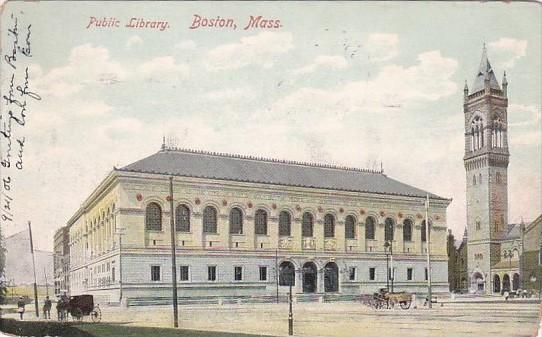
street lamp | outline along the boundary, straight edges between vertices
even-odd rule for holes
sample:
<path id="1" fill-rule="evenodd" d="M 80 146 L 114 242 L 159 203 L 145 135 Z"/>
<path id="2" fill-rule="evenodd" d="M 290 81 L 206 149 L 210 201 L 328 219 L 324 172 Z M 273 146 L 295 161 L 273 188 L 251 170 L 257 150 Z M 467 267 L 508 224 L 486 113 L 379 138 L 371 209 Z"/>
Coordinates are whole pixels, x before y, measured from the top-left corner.
<path id="1" fill-rule="evenodd" d="M 389 280 L 391 280 L 391 291 L 393 294 L 394 288 L 394 280 L 393 259 L 393 245 L 391 240 L 387 240 L 384 244 L 384 248 L 386 253 L 387 277 L 387 289 L 389 292 Z M 388 263 L 388 256 L 390 257 L 389 259 L 390 263 Z M 390 268 L 391 266 L 391 270 L 390 272 Z M 389 251 L 389 256 L 388 254 Z"/>

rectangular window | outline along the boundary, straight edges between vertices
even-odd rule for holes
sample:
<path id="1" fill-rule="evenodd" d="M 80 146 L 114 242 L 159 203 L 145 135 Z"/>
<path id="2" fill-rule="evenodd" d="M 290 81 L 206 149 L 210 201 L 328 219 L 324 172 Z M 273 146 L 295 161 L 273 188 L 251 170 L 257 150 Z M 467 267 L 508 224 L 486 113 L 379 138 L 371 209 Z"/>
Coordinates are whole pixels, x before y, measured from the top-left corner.
<path id="1" fill-rule="evenodd" d="M 356 267 L 350 267 L 349 270 L 349 280 L 351 281 L 355 281 L 356 279 Z"/>
<path id="2" fill-rule="evenodd" d="M 425 268 L 425 280 L 428 280 L 428 270 L 429 269 Z"/>
<path id="3" fill-rule="evenodd" d="M 160 266 L 151 266 L 151 281 L 160 281 Z"/>
<path id="4" fill-rule="evenodd" d="M 208 281 L 216 281 L 217 277 L 217 272 L 216 274 L 217 268 L 216 266 L 208 266 Z"/>
<path id="5" fill-rule="evenodd" d="M 189 266 L 180 266 L 179 280 L 182 281 L 189 281 Z"/>
<path id="6" fill-rule="evenodd" d="M 371 268 L 369 268 L 369 280 L 375 280 L 375 268 L 373 267 Z"/>
<path id="7" fill-rule="evenodd" d="M 267 267 L 265 266 L 260 266 L 259 269 L 259 280 L 262 281 L 267 281 Z"/>
<path id="8" fill-rule="evenodd" d="M 409 280 L 409 281 L 413 279 L 413 268 L 407 268 L 407 280 Z"/>
<path id="9" fill-rule="evenodd" d="M 113 267 L 115 266 L 111 267 L 111 281 L 114 282 L 115 282 L 115 267 Z"/>
<path id="10" fill-rule="evenodd" d="M 242 267 L 238 266 L 235 266 L 234 269 L 234 280 L 237 281 L 241 281 L 242 279 Z"/>

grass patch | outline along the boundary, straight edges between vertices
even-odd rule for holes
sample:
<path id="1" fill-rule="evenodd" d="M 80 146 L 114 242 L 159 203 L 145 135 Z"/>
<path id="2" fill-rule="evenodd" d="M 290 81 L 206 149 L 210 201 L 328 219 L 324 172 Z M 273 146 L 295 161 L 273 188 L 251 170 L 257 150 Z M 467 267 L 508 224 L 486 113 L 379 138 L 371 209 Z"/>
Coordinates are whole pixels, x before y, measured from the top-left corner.
<path id="1" fill-rule="evenodd" d="M 264 335 L 252 335 L 236 333 L 218 332 L 165 328 L 143 327 L 138 327 L 112 324 L 76 323 L 70 323 L 64 324 L 57 322 L 35 321 L 21 321 L 13 319 L 0 319 L 0 331 L 21 336 L 28 336 L 43 337 L 48 336 L 83 337 L 143 337 L 152 336 L 175 337 L 255 337 Z"/>

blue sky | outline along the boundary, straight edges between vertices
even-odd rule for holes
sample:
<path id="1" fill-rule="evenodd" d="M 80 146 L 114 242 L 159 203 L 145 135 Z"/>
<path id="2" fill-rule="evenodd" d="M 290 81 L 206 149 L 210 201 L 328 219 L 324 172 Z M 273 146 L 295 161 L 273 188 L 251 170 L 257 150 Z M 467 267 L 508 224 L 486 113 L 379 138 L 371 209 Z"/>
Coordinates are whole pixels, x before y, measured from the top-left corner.
<path id="1" fill-rule="evenodd" d="M 51 248 L 54 230 L 64 224 L 113 166 L 123 166 L 159 150 L 163 134 L 173 139 L 179 147 L 374 168 L 382 166 L 389 176 L 454 200 L 448 210 L 448 226 L 460 236 L 465 225 L 465 176 L 462 159 L 464 146 L 462 100 L 464 80 L 471 86 L 479 64 L 484 40 L 499 83 L 505 69 L 509 83 L 509 136 L 511 159 L 509 170 L 509 222 L 534 219 L 541 211 L 541 83 L 540 6 L 530 3 L 408 3 L 404 2 L 300 3 L 186 3 L 164 2 L 143 3 L 85 2 L 76 4 L 61 2 L 9 3 L 3 13 L 22 11 L 25 20 L 32 23 L 34 56 L 30 63 L 31 77 L 44 100 L 34 105 L 26 129 L 26 165 L 15 188 L 16 204 L 16 222 L 5 227 L 7 234 L 23 229 L 29 218 L 39 234 L 38 247 Z M 233 18 L 239 27 L 235 30 L 210 28 L 188 29 L 194 16 Z M 168 22 L 170 27 L 164 31 L 121 27 L 133 17 Z M 282 21 L 278 29 L 242 29 L 251 14 Z M 86 28 L 91 16 L 120 19 L 120 28 Z M 2 34 L 8 24 L 3 19 Z"/>

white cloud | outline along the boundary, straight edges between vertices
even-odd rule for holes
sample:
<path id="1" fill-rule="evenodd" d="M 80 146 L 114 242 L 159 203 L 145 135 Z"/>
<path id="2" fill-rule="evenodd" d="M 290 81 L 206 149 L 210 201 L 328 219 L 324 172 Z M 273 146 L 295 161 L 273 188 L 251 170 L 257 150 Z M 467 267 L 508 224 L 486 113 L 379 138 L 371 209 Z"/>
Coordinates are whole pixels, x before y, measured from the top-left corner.
<path id="1" fill-rule="evenodd" d="M 185 40 L 178 43 L 174 45 L 175 50 L 176 49 L 185 50 L 195 50 L 197 46 L 195 42 L 194 41 L 189 39 L 190 40 Z"/>
<path id="2" fill-rule="evenodd" d="M 127 48 L 130 49 L 135 46 L 138 46 L 143 44 L 143 39 L 137 35 L 133 35 L 135 36 L 132 36 L 127 40 L 126 45 Z"/>
<path id="3" fill-rule="evenodd" d="M 398 55 L 399 51 L 399 38 L 397 34 L 383 33 L 374 33 L 369 35 L 366 44 L 366 48 L 369 55 L 371 61 L 386 61 L 391 59 Z"/>
<path id="4" fill-rule="evenodd" d="M 233 89 L 228 89 L 211 91 L 205 94 L 203 98 L 214 101 L 234 101 L 241 100 L 246 101 L 251 100 L 255 98 L 255 93 L 249 88 L 237 88 Z"/>
<path id="5" fill-rule="evenodd" d="M 515 64 L 517 60 L 526 55 L 527 44 L 527 40 L 521 40 L 510 38 L 500 38 L 499 40 L 491 42 L 488 45 L 493 55 L 494 53 L 498 62 L 497 64 L 499 68 L 512 68 Z"/>
<path id="6" fill-rule="evenodd" d="M 294 74 L 305 74 L 312 73 L 321 68 L 327 68 L 336 70 L 345 68 L 349 65 L 346 60 L 343 56 L 337 55 L 332 56 L 326 55 L 319 55 L 310 63 L 304 66 L 293 71 Z"/>
<path id="7" fill-rule="evenodd" d="M 252 64 L 262 66 L 268 68 L 272 67 L 274 63 L 274 58 L 278 55 L 283 54 L 294 48 L 292 34 L 287 32 L 283 33 L 271 32 L 263 32 L 256 35 L 241 38 L 239 42 L 222 45 L 213 49 L 208 53 L 207 64 L 208 69 L 215 71 L 241 68 Z"/>
<path id="8" fill-rule="evenodd" d="M 81 105 L 79 109 L 77 111 L 81 116 L 96 117 L 101 117 L 109 113 L 112 109 L 113 108 L 102 101 L 96 101 L 94 102 L 89 102 Z"/>
<path id="9" fill-rule="evenodd" d="M 80 91 L 86 86 L 103 84 L 101 85 L 113 84 L 126 78 L 127 74 L 124 68 L 121 64 L 110 59 L 109 50 L 100 46 L 96 47 L 89 43 L 78 46 L 72 49 L 66 65 L 51 69 L 50 71 L 35 79 L 37 90 L 40 94 L 58 97 L 65 97 Z M 43 73 L 39 67 L 34 65 L 33 68 L 38 73 Z"/>
<path id="10" fill-rule="evenodd" d="M 174 58 L 170 56 L 161 56 L 153 59 L 142 64 L 138 67 L 138 71 L 146 81 L 164 83 L 175 83 L 182 79 L 187 78 L 189 75 L 190 70 L 188 65 L 184 64 L 178 64 Z"/>
<path id="11" fill-rule="evenodd" d="M 337 120 L 353 112 L 401 111 L 405 106 L 425 101 L 433 101 L 454 94 L 458 88 L 452 78 L 459 64 L 456 60 L 442 56 L 439 51 L 430 51 L 418 55 L 418 64 L 408 67 L 390 65 L 383 67 L 374 79 L 370 81 L 351 82 L 343 86 L 329 89 L 322 89 L 309 87 L 301 88 L 277 102 L 271 114 L 275 117 L 295 118 L 301 123 L 319 120 L 318 125 L 323 129 L 331 127 L 335 124 Z"/>

